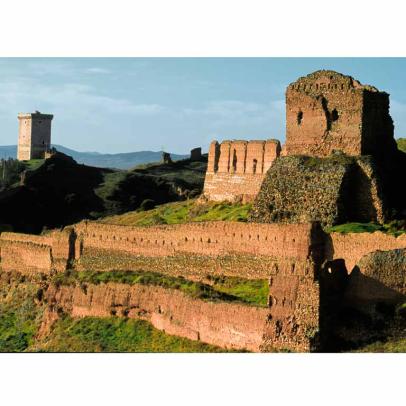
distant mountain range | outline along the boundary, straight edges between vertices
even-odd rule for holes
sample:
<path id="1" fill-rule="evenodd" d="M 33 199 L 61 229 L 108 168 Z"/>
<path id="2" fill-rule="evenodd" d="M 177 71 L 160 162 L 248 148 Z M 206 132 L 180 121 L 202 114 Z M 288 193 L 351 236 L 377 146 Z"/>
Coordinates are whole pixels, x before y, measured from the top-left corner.
<path id="1" fill-rule="evenodd" d="M 105 168 L 128 169 L 140 164 L 160 161 L 162 157 L 162 151 L 142 151 L 125 153 L 109 154 L 104 154 L 96 152 L 81 152 L 70 149 L 60 145 L 52 145 L 59 151 L 70 156 L 77 162 L 90 166 Z M 0 159 L 16 158 L 17 152 L 17 145 L 12 145 L 10 146 L 0 146 Z M 178 160 L 188 158 L 188 155 L 171 154 L 172 160 Z"/>

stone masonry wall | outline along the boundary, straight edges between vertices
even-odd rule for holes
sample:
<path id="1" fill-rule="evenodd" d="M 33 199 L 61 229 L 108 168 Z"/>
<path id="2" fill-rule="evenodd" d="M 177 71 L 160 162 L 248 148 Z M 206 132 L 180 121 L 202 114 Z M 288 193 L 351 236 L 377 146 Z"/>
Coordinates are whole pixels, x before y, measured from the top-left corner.
<path id="1" fill-rule="evenodd" d="M 147 320 L 155 327 L 167 333 L 205 342 L 225 348 L 242 349 L 253 351 L 259 351 L 263 338 L 265 324 L 270 309 L 238 304 L 219 302 L 211 302 L 193 299 L 178 290 L 166 289 L 159 287 L 140 285 L 110 284 L 88 285 L 85 292 L 79 287 L 51 287 L 46 293 L 48 302 L 55 307 L 60 307 L 74 317 L 92 316 L 97 317 L 109 317 L 114 313 L 118 315 L 126 314 L 129 318 L 139 318 Z"/>
<path id="2" fill-rule="evenodd" d="M 406 299 L 406 248 L 383 251 L 379 250 L 368 253 L 361 258 L 350 275 L 344 298 L 345 305 L 355 307 L 361 311 L 368 313 L 374 313 L 376 309 L 377 304 L 395 305 L 405 303 Z"/>
<path id="3" fill-rule="evenodd" d="M 333 232 L 329 236 L 330 238 L 326 248 L 326 259 L 330 260 L 337 259 L 344 259 L 347 270 L 350 272 L 361 259 L 363 257 L 368 254 L 379 250 L 382 251 L 387 251 L 397 249 L 406 248 L 406 234 L 403 234 L 397 237 L 378 231 L 371 233 L 351 233 L 345 234 Z"/>
<path id="4" fill-rule="evenodd" d="M 37 113 L 21 113 L 18 115 L 19 123 L 19 133 L 17 158 L 20 160 L 41 159 L 45 159 L 45 152 L 51 148 L 51 124 L 53 117 L 53 115 Z"/>
<path id="5" fill-rule="evenodd" d="M 254 199 L 260 187 L 265 174 L 274 161 L 280 154 L 281 149 L 279 141 L 275 140 L 269 140 L 265 141 L 225 141 L 220 144 L 216 140 L 210 144 L 208 163 L 203 194 L 207 199 L 215 201 L 250 201 Z"/>
<path id="6" fill-rule="evenodd" d="M 384 203 L 377 179 L 377 175 L 372 162 L 365 157 L 350 157 L 340 154 L 336 154 L 326 158 L 299 156 L 290 156 L 278 158 L 266 175 L 259 192 L 254 202 L 249 221 L 276 223 L 300 223 L 312 221 L 318 221 L 327 226 L 353 221 L 358 222 L 384 222 Z"/>
<path id="7" fill-rule="evenodd" d="M 147 270 L 175 276 L 182 276 L 194 280 L 202 280 L 210 274 L 236 276 L 247 279 L 269 279 L 269 308 L 256 310 L 249 306 L 229 304 L 225 302 L 213 303 L 195 301 L 170 291 L 164 292 L 138 287 L 122 286 L 117 291 L 133 295 L 132 300 L 140 304 L 131 308 L 134 316 L 139 317 L 138 310 L 148 305 L 143 302 L 146 294 L 157 305 L 154 310 L 148 310 L 151 322 L 169 333 L 198 338 L 205 342 L 237 348 L 260 349 L 264 351 L 281 350 L 309 351 L 317 348 L 319 329 L 320 290 L 318 276 L 324 260 L 344 259 L 348 272 L 364 255 L 381 250 L 393 250 L 406 247 L 406 236 L 395 237 L 381 233 L 337 234 L 325 235 L 316 224 L 255 224 L 224 222 L 196 223 L 170 226 L 138 227 L 118 226 L 94 222 L 82 222 L 70 229 L 52 232 L 44 236 L 34 236 L 3 232 L 0 237 L 1 267 L 3 271 L 19 271 L 24 273 L 61 271 L 69 267 L 74 257 L 79 270 Z M 100 298 L 94 301 L 91 294 L 75 293 L 71 300 L 79 305 L 71 307 L 75 316 L 82 316 L 87 314 L 108 315 L 114 299 L 103 301 L 102 296 L 106 294 L 115 297 L 115 289 L 90 287 Z M 158 310 L 161 301 L 173 300 L 166 315 L 161 315 Z M 120 299 L 116 304 L 123 308 L 128 305 Z M 245 336 L 234 332 L 246 329 Z M 84 307 L 79 303 L 90 301 Z M 242 314 L 239 320 L 238 311 Z"/>
<path id="8" fill-rule="evenodd" d="M 60 271 L 64 271 L 67 267 L 72 254 L 72 237 L 73 229 L 67 228 L 62 231 L 55 231 L 47 235 L 43 236 L 6 232 L 0 234 L 0 264 L 2 269 L 6 271 L 17 271 L 24 274 L 39 273 L 51 273 L 52 270 Z"/>
<path id="9" fill-rule="evenodd" d="M 383 153 L 394 153 L 393 124 L 389 114 L 389 95 L 371 86 L 363 85 L 351 77 L 332 71 L 325 71 L 321 70 L 300 78 L 288 86 L 286 93 L 286 155 L 328 156 L 335 150 L 340 150 L 349 155 L 370 155 L 379 156 Z"/>
<path id="10" fill-rule="evenodd" d="M 74 227 L 78 236 L 82 239 L 84 248 L 91 247 L 100 249 L 117 250 L 138 255 L 158 257 L 184 253 L 213 256 L 235 253 L 251 255 L 262 255 L 288 259 L 307 259 L 310 255 L 312 224 L 291 224 L 287 225 L 243 223 L 218 221 L 165 226 L 141 227 L 122 226 L 93 222 L 83 222 Z"/>
<path id="11" fill-rule="evenodd" d="M 50 272 L 52 263 L 51 250 L 51 239 L 47 237 L 5 232 L 1 234 L 0 245 L 0 264 L 2 269 L 6 271 L 18 271 L 25 274 L 38 273 L 36 272 L 48 273 Z"/>

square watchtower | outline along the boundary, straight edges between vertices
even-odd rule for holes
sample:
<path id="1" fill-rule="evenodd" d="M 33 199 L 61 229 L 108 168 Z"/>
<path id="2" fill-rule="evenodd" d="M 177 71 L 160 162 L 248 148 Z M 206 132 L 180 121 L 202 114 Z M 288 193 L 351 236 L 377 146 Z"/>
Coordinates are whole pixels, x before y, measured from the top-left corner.
<path id="1" fill-rule="evenodd" d="M 321 70 L 300 78 L 288 86 L 286 93 L 286 151 L 287 155 L 329 156 L 334 150 L 340 150 L 349 155 L 373 155 L 378 158 L 392 153 L 396 148 L 393 137 L 394 129 L 392 120 L 389 114 L 389 95 L 371 86 L 362 84 L 353 78 L 333 71 Z"/>
<path id="2" fill-rule="evenodd" d="M 45 153 L 51 148 L 51 123 L 54 115 L 49 114 L 43 114 L 38 111 L 34 113 L 22 113 L 18 114 L 19 126 L 18 144 L 17 159 L 21 161 L 33 159 L 45 159 Z"/>

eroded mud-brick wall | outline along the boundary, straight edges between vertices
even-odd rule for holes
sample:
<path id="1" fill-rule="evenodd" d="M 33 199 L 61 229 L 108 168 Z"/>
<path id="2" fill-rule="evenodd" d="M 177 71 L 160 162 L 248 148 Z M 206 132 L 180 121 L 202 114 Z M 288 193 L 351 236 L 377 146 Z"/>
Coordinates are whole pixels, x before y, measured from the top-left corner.
<path id="1" fill-rule="evenodd" d="M 48 303 L 54 303 L 73 317 L 111 317 L 112 313 L 118 316 L 125 315 L 131 318 L 139 318 L 147 320 L 152 323 L 155 327 L 168 333 L 220 346 L 224 348 L 245 349 L 252 351 L 259 351 L 263 338 L 264 326 L 269 312 L 267 308 L 263 308 L 241 304 L 220 302 L 211 302 L 192 298 L 177 290 L 163 288 L 155 286 L 115 284 L 110 283 L 99 285 L 87 285 L 85 293 L 80 287 L 51 287 L 47 292 Z"/>
<path id="2" fill-rule="evenodd" d="M 209 149 L 208 168 L 206 174 L 204 189 L 204 196 L 210 200 L 217 201 L 251 201 L 257 194 L 264 176 L 266 172 L 273 162 L 280 154 L 281 149 L 279 141 L 275 140 L 268 140 L 266 141 L 225 141 L 220 144 L 216 141 L 212 142 Z"/>
<path id="3" fill-rule="evenodd" d="M 36 272 L 50 273 L 52 263 L 51 248 L 51 239 L 47 237 L 14 233 L 7 232 L 1 234 L 0 244 L 1 262 L 0 262 L 2 270 L 9 271 L 17 271 L 25 274 L 38 273 Z"/>
<path id="4" fill-rule="evenodd" d="M 5 232 L 0 235 L 0 261 L 1 269 L 7 271 L 17 271 L 24 274 L 41 273 L 49 274 L 52 270 L 59 271 L 64 271 L 67 267 L 72 255 L 73 239 L 74 234 L 72 229 L 68 228 L 62 231 L 55 231 L 49 234 L 42 236 Z"/>
<path id="5" fill-rule="evenodd" d="M 87 257 L 111 269 L 117 269 L 118 262 L 109 264 L 112 254 L 121 251 L 127 258 L 123 269 L 130 263 L 132 269 L 136 268 L 173 274 L 174 268 L 178 274 L 195 279 L 201 279 L 208 275 L 219 274 L 237 276 L 244 278 L 265 278 L 269 279 L 270 293 L 268 316 L 264 330 L 264 350 L 288 348 L 299 351 L 309 351 L 317 334 L 318 318 L 318 286 L 316 273 L 324 254 L 324 233 L 314 224 L 289 224 L 283 225 L 234 223 L 230 222 L 213 222 L 172 226 L 138 227 L 115 226 L 98 223 L 82 223 L 76 229 L 78 237 L 82 242 L 83 254 L 78 263 L 86 263 Z M 229 267 L 232 262 L 235 268 Z M 132 261 L 127 257 L 132 255 Z"/>
<path id="6" fill-rule="evenodd" d="M 403 234 L 398 237 L 378 231 L 371 233 L 349 233 L 345 234 L 336 232 L 329 234 L 328 241 L 326 245 L 326 260 L 342 259 L 345 261 L 345 265 L 348 272 L 351 272 L 356 264 L 358 264 L 362 257 L 370 253 L 377 251 L 388 251 L 398 249 L 406 248 L 406 234 Z"/>
<path id="7" fill-rule="evenodd" d="M 351 77 L 332 71 L 321 70 L 300 78 L 295 82 L 289 85 L 286 92 L 286 155 L 293 155 L 328 156 L 335 150 L 340 150 L 349 155 L 370 155 L 379 156 L 386 153 L 393 153 L 396 148 L 393 137 L 393 124 L 389 112 L 389 95 L 384 92 L 380 92 L 373 86 L 363 85 Z"/>

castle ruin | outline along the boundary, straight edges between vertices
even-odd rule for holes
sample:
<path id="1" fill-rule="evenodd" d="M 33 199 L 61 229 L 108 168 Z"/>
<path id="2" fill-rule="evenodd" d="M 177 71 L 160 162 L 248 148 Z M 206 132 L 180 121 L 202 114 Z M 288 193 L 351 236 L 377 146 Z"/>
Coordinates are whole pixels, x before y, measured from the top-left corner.
<path id="1" fill-rule="evenodd" d="M 43 114 L 38 111 L 34 113 L 21 113 L 18 115 L 19 125 L 18 145 L 17 154 L 17 160 L 24 161 L 34 159 L 42 159 L 46 158 L 46 153 L 51 149 L 51 123 L 54 115 L 49 114 Z"/>
<path id="2" fill-rule="evenodd" d="M 220 144 L 216 141 L 212 142 L 209 149 L 208 166 L 206 174 L 203 193 L 206 198 L 213 201 L 252 201 L 258 193 L 264 177 L 274 160 L 280 155 L 281 147 L 278 140 L 268 140 L 264 141 L 260 140 L 246 141 L 237 140 L 235 141 L 224 141 Z"/>
<path id="3" fill-rule="evenodd" d="M 44 278 L 67 270 L 108 272 L 140 270 L 207 283 L 212 276 L 266 281 L 269 288 L 268 303 L 262 307 L 240 302 L 194 299 L 174 289 L 153 285 L 118 283 L 75 285 L 49 283 L 45 293 L 47 306 L 43 325 L 58 319 L 58 311 L 76 317 L 110 317 L 114 315 L 147 320 L 155 327 L 168 333 L 224 347 L 257 351 L 312 351 L 328 348 L 329 341 L 334 339 L 337 309 L 344 308 L 346 317 L 349 309 L 374 320 L 380 307 L 393 309 L 406 299 L 406 234 L 396 236 L 381 232 L 344 234 L 324 231 L 320 226 L 351 221 L 384 221 L 384 184 L 377 173 L 383 160 L 393 155 L 393 124 L 389 114 L 389 96 L 370 86 L 362 85 L 351 77 L 330 71 L 318 71 L 290 84 L 286 92 L 287 112 L 287 136 L 283 155 L 278 141 L 213 141 L 210 146 L 208 164 L 203 194 L 209 200 L 249 201 L 255 199 L 251 213 L 251 223 L 218 221 L 143 227 L 88 221 L 37 236 L 6 232 L 0 233 L 0 263 L 2 271 Z M 32 114 L 22 126 L 30 139 L 25 156 L 33 157 L 31 138 Z M 45 146 L 45 138 L 37 137 L 35 142 Z M 355 334 L 359 334 L 361 326 L 354 323 Z M 352 337 L 344 324 L 344 333 Z"/>
<path id="4" fill-rule="evenodd" d="M 322 157 L 328 156 L 335 151 L 340 151 L 350 156 L 371 155 L 378 157 L 386 153 L 392 152 L 396 147 L 393 136 L 394 128 L 392 120 L 389 114 L 389 94 L 379 91 L 375 87 L 362 84 L 351 77 L 332 71 L 320 70 L 299 79 L 288 86 L 286 93 L 286 155 L 304 155 Z"/>

